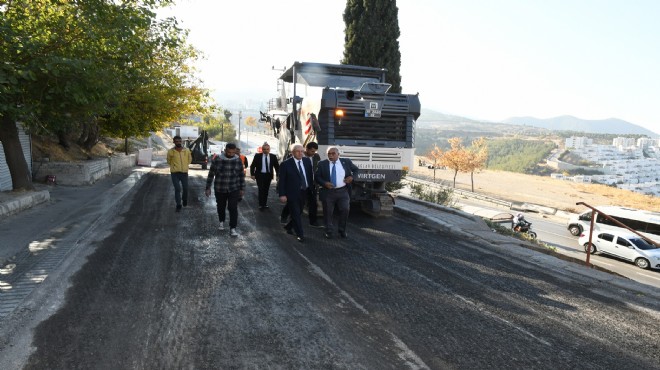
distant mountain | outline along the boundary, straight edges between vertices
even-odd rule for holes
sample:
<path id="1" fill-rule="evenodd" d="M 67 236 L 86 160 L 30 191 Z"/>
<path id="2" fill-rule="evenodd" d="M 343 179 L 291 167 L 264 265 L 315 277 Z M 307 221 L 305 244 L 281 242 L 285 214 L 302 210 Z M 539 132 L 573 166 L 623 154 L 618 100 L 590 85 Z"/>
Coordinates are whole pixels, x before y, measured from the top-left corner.
<path id="1" fill-rule="evenodd" d="M 474 120 L 464 117 L 442 113 L 440 112 L 428 109 L 422 108 L 420 116 L 418 122 L 424 122 L 443 123 L 441 122 L 447 123 L 470 122 L 479 122 Z"/>
<path id="2" fill-rule="evenodd" d="M 429 129 L 442 130 L 445 135 L 454 136 L 459 136 L 468 133 L 475 137 L 480 135 L 492 137 L 511 135 L 523 135 L 536 136 L 547 135 L 550 130 L 527 125 L 528 126 L 522 126 L 505 123 L 494 122 L 479 120 L 443 113 L 428 109 L 422 108 L 420 116 L 417 122 L 417 129 Z"/>
<path id="3" fill-rule="evenodd" d="M 514 117 L 504 120 L 505 123 L 517 125 L 530 126 L 562 131 L 572 131 L 589 133 L 608 134 L 637 134 L 646 135 L 655 138 L 659 136 L 658 134 L 642 127 L 620 119 L 612 118 L 600 120 L 587 120 L 567 115 L 558 117 L 545 119 L 540 119 L 532 117 Z"/>

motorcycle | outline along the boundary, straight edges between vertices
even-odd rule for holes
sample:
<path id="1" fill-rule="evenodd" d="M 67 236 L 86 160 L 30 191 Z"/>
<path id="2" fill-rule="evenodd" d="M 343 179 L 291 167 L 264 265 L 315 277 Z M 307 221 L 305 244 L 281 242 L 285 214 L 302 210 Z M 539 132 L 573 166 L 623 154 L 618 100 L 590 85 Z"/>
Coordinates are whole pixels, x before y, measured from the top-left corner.
<path id="1" fill-rule="evenodd" d="M 517 223 L 519 224 L 513 225 L 512 229 L 516 232 L 522 233 L 527 235 L 530 239 L 535 240 L 537 237 L 537 233 L 531 230 L 531 227 L 532 223 L 527 221 L 521 221 Z"/>

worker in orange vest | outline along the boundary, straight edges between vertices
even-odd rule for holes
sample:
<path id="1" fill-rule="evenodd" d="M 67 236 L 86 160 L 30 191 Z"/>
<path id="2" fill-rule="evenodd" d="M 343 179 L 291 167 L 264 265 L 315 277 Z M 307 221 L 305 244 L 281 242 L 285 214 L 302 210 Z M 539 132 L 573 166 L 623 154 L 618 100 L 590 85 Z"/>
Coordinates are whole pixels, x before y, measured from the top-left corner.
<path id="1" fill-rule="evenodd" d="M 239 154 L 239 156 L 244 166 L 244 171 L 245 175 L 248 167 L 249 167 L 248 162 L 248 161 L 245 155 L 241 154 L 240 150 L 241 149 L 237 147 L 237 154 Z"/>

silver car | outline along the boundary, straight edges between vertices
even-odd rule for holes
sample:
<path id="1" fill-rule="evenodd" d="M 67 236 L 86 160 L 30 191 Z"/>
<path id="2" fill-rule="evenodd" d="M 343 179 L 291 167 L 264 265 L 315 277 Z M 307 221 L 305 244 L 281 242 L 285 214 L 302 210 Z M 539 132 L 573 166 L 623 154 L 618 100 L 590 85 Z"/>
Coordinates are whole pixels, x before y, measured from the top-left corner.
<path id="1" fill-rule="evenodd" d="M 660 249 L 649 243 L 637 235 L 630 233 L 623 233 L 608 231 L 592 235 L 592 242 L 589 246 L 589 236 L 588 232 L 581 234 L 578 240 L 579 244 L 584 246 L 585 252 L 593 254 L 600 253 L 610 255 L 622 259 L 633 262 L 639 267 L 643 269 L 653 268 L 654 269 L 660 269 Z"/>

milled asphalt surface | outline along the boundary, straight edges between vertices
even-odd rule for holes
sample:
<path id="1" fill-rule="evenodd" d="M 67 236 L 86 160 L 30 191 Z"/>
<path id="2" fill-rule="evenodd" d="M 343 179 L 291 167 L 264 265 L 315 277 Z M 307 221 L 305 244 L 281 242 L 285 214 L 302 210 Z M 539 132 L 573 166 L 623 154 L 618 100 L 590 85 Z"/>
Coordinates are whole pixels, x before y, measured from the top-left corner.
<path id="1" fill-rule="evenodd" d="M 93 185 L 78 187 L 36 185 L 36 191 L 19 193 L 9 192 L 0 192 L 0 267 L 5 268 L 18 258 L 26 254 L 38 253 L 39 247 L 31 243 L 46 234 L 57 234 L 62 228 L 81 227 L 92 227 L 104 212 L 120 203 L 125 195 L 130 191 L 151 168 L 139 167 L 123 175 L 114 175 L 99 181 Z M 499 234 L 490 229 L 480 218 L 455 209 L 432 204 L 400 195 L 395 202 L 395 211 L 416 220 L 421 225 L 432 228 L 464 238 L 488 243 L 504 254 L 515 254 L 542 268 L 581 274 L 590 281 L 613 285 L 622 289 L 660 299 L 660 292 L 655 288 L 603 271 L 596 266 L 590 267 L 585 266 L 583 261 L 574 256 L 552 252 L 534 244 Z M 65 221 L 75 217 L 76 211 L 89 207 L 96 209 L 93 218 L 71 224 Z"/>

